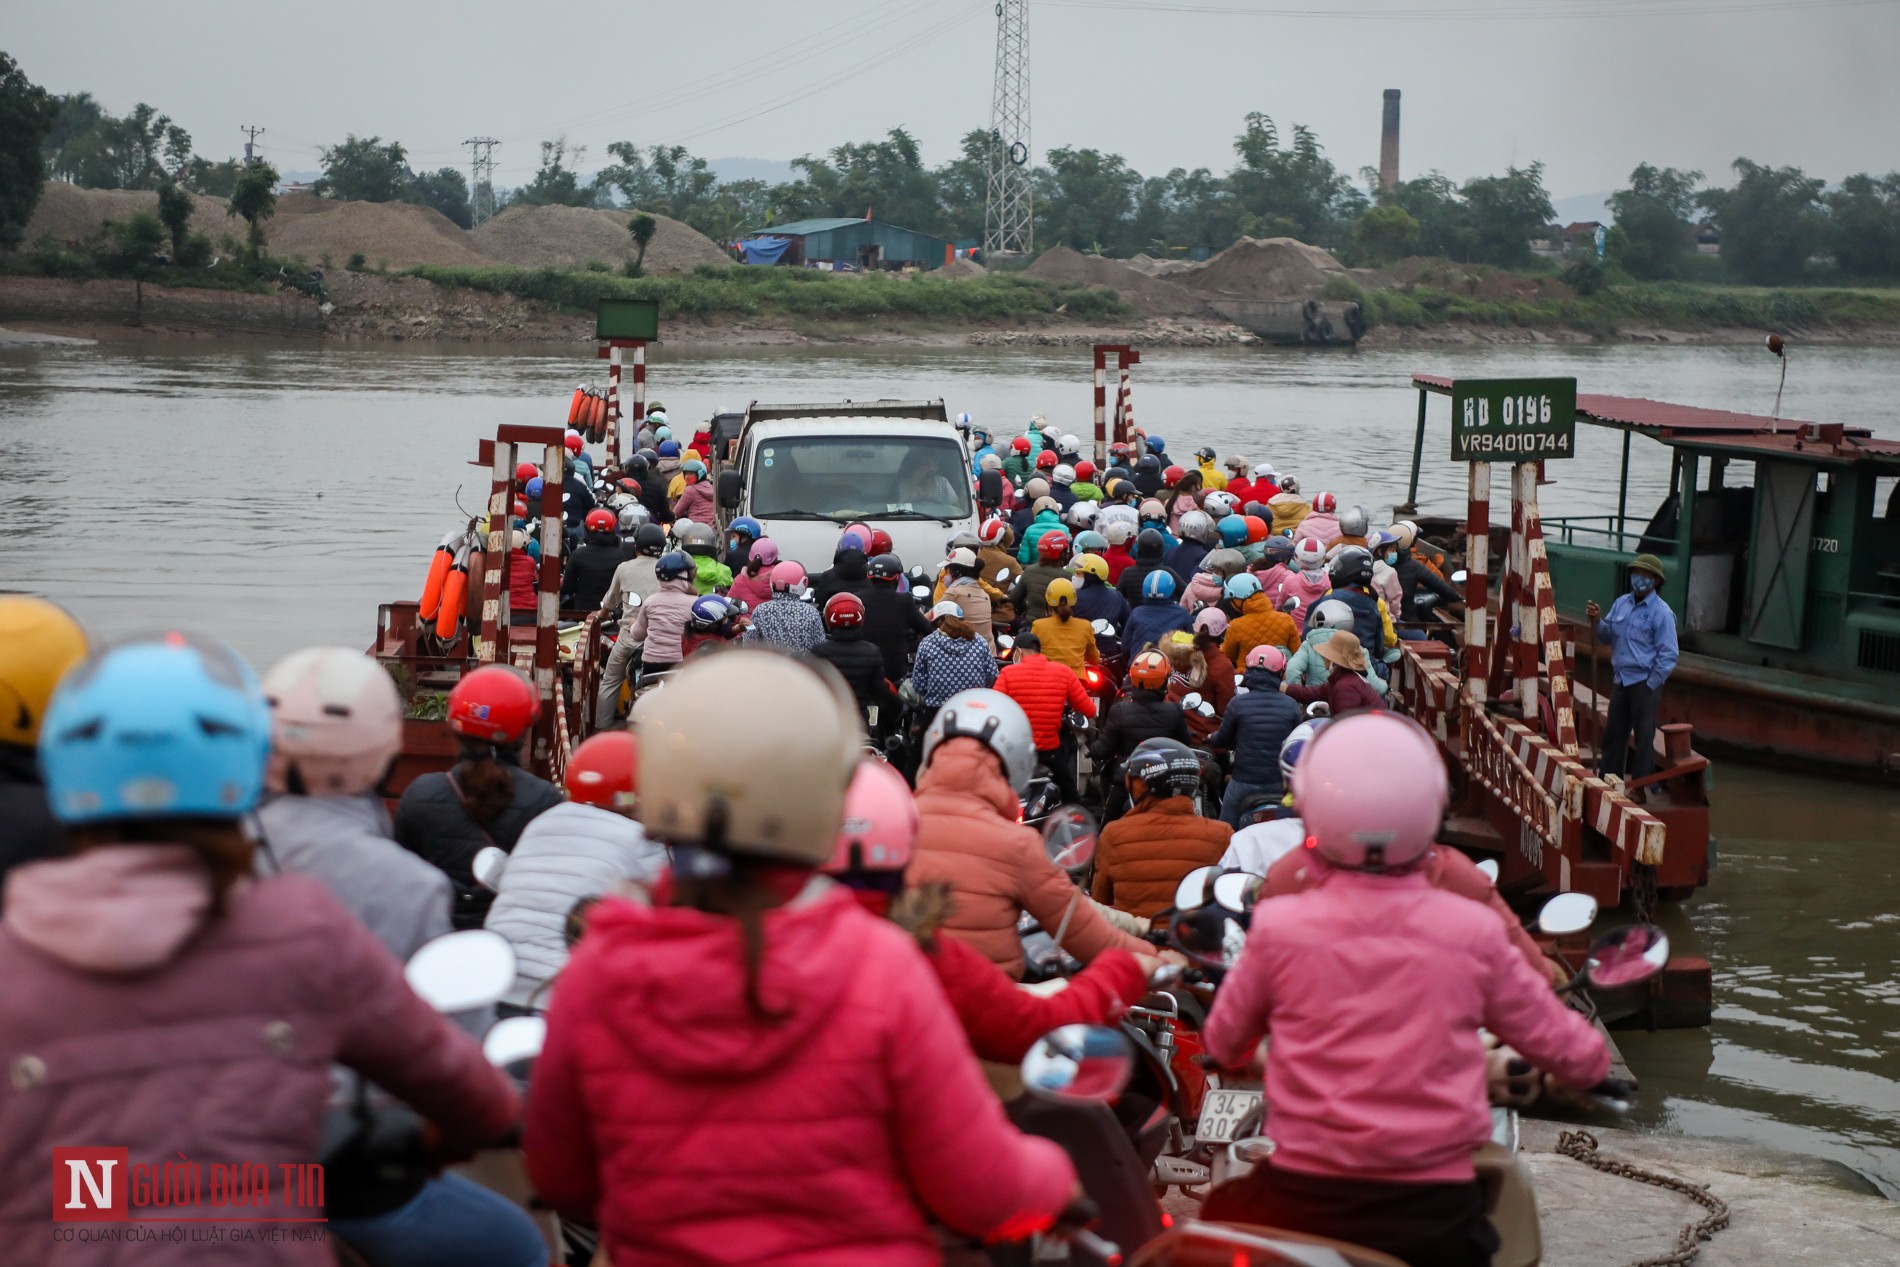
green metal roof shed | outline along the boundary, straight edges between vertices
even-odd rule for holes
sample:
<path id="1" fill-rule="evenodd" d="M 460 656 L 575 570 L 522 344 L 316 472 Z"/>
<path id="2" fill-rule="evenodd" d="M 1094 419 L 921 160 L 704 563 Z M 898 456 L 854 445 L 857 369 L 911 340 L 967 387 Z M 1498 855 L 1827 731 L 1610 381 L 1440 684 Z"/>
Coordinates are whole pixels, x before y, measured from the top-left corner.
<path id="1" fill-rule="evenodd" d="M 873 220 L 854 218 L 825 218 L 798 221 L 764 227 L 747 234 L 747 239 L 790 238 L 794 241 L 781 260 L 792 265 L 835 260 L 871 269 L 912 263 L 926 269 L 942 266 L 948 240 Z"/>

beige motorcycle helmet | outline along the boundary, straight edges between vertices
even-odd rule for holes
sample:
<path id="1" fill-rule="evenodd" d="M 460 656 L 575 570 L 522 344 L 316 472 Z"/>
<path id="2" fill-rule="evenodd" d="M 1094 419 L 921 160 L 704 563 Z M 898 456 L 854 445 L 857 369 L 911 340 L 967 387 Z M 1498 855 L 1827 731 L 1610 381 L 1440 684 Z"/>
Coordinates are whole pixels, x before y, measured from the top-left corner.
<path id="1" fill-rule="evenodd" d="M 634 711 L 633 728 L 640 757 L 640 820 L 651 837 L 712 852 L 817 866 L 831 858 L 842 820 L 845 794 L 855 772 L 863 741 L 854 700 L 834 670 L 767 650 L 735 649 L 693 658 L 662 687 L 643 696 Z"/>

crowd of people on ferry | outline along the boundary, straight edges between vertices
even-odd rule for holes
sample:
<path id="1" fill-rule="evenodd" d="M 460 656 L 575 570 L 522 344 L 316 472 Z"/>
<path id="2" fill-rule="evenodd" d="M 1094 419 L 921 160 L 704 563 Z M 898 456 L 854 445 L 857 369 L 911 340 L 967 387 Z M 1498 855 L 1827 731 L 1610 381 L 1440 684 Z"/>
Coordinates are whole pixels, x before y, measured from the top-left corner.
<path id="1" fill-rule="evenodd" d="M 1215 863 L 1265 876 L 1246 952 L 1219 992 L 1205 1032 L 1210 1060 L 1241 1069 L 1271 1036 L 1266 1092 L 1277 1156 L 1211 1198 L 1208 1214 L 1371 1243 L 1415 1264 L 1487 1264 L 1493 1244 L 1469 1156 L 1488 1131 L 1482 1026 L 1571 1086 L 1606 1077 L 1604 1044 L 1551 990 L 1553 968 L 1464 856 L 1434 845 L 1449 793 L 1437 746 L 1392 706 L 1399 644 L 1459 600 L 1437 546 L 1268 464 L 1202 448 L 1177 465 L 1158 435 L 1115 446 L 1100 469 L 1042 419 L 1012 439 L 971 427 L 972 486 L 993 498 L 981 525 L 915 574 L 877 529 L 843 526 L 830 568 L 812 575 L 743 516 L 716 530 L 701 434 L 677 438 L 658 409 L 640 424 L 635 453 L 597 479 L 578 436 L 569 439 L 562 606 L 619 624 L 592 708 L 595 733 L 568 753 L 560 785 L 530 772 L 548 712 L 542 688 L 506 664 L 467 672 L 444 701 L 455 761 L 392 790 L 410 701 L 371 656 L 332 646 L 297 651 L 261 677 L 220 643 L 179 632 L 97 644 L 60 607 L 26 596 L 0 596 L 0 974 L 4 1234 L 53 1262 L 42 1186 L 51 1147 L 111 1143 L 141 1161 L 309 1162 L 337 1066 L 352 1068 L 427 1118 L 430 1156 L 442 1166 L 518 1137 L 540 1199 L 597 1229 L 607 1262 L 933 1263 L 947 1238 L 1007 1241 L 1090 1217 L 1067 1154 L 1015 1128 L 978 1062 L 1018 1060 L 1036 1036 L 1066 1021 L 1112 1022 L 1141 1000 L 1164 959 L 1149 925 L 1192 869 Z M 331 1216 L 330 1230 L 371 1266 L 547 1263 L 547 1250 L 518 1206 L 446 1170 L 393 1210 Z M 448 930 L 482 926 L 514 945 L 519 976 L 502 1009 L 548 1016 L 527 1096 L 405 985 L 402 960 Z M 1022 821 L 1033 781 L 1078 800 L 1085 767 L 1108 804 L 1086 897 Z M 1025 912 L 1085 967 L 1054 995 L 1021 990 Z M 527 554 L 544 473 L 524 468 L 513 527 Z M 328 1256 L 280 1244 L 243 1261 L 324 1262 Z M 508 855 L 498 882 L 476 874 L 488 847 Z M 184 1246 L 139 1261 L 214 1261 Z M 122 1262 L 62 1244 L 63 1263 Z"/>

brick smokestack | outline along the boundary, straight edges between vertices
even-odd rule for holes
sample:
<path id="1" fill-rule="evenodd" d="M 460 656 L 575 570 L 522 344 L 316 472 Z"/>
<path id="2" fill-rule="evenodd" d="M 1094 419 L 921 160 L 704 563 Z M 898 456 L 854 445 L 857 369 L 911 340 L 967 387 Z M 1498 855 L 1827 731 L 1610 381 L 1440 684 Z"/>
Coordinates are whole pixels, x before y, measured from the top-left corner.
<path id="1" fill-rule="evenodd" d="M 1380 185 L 1382 191 L 1391 191 L 1399 183 L 1400 89 L 1385 89 L 1383 96 L 1383 120 L 1380 162 Z"/>

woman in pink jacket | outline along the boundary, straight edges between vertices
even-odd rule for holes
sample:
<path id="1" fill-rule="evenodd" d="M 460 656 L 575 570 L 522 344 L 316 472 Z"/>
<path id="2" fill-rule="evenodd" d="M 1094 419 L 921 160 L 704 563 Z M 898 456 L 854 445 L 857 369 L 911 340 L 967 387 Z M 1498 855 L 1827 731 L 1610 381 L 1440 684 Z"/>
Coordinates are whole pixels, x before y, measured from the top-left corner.
<path id="1" fill-rule="evenodd" d="M 603 1246 L 616 1267 L 686 1263 L 926 1267 L 940 1258 L 930 1218 L 982 1239 L 1019 1237 L 1050 1225 L 1072 1200 L 1075 1173 L 1059 1146 L 1017 1134 L 986 1084 L 932 970 L 902 930 L 862 909 L 849 892 L 814 872 L 832 855 L 861 741 L 854 704 L 836 676 L 767 651 L 735 650 L 690 663 L 636 714 L 645 830 L 673 846 L 674 867 L 650 905 L 610 898 L 596 906 L 554 997 L 547 1044 L 534 1070 L 526 1140 L 529 1171 L 542 1197 L 561 1210 L 597 1220 Z"/>
<path id="2" fill-rule="evenodd" d="M 1202 1217 L 1281 1227 L 1359 1243 L 1423 1267 L 1486 1267 L 1498 1241 L 1485 1216 L 1471 1157 L 1490 1132 L 1482 1027 L 1499 1036 L 1534 1064 L 1581 1088 L 1605 1079 L 1610 1055 L 1589 1022 L 1563 1005 L 1513 945 L 1499 919 L 1482 905 L 1434 886 L 1422 869 L 1448 801 L 1445 767 L 1433 741 L 1411 721 L 1384 712 L 1337 719 L 1310 744 L 1293 772 L 1293 790 L 1303 823 L 1333 869 L 1304 893 L 1267 899 L 1255 908 L 1245 949 L 1220 991 L 1203 1034 L 1209 1058 L 1229 1067 L 1250 1064 L 1263 1033 L 1269 1037 L 1266 1086 L 1268 1128 L 1276 1146 L 1271 1163 L 1211 1193 Z"/>
<path id="3" fill-rule="evenodd" d="M 167 1220 L 322 1219 L 326 1211 L 281 1180 L 288 1166 L 315 1162 L 334 1063 L 351 1066 L 434 1122 L 439 1160 L 502 1138 L 517 1118 L 512 1085 L 485 1062 L 478 1047 L 407 988 L 400 963 L 311 876 L 252 877 L 252 844 L 239 825 L 261 794 L 271 721 L 251 671 L 225 649 L 174 635 L 118 645 L 77 669 L 60 686 L 43 724 L 41 758 L 52 808 L 68 829 L 70 856 L 17 867 L 9 876 L 0 941 L 0 1063 L 12 1075 L 0 1088 L 0 1235 L 8 1261 L 74 1267 L 111 1264 L 324 1267 L 336 1261 L 325 1240 L 152 1239 L 56 1241 L 48 1204 L 71 1200 L 70 1188 L 48 1185 L 53 1149 L 74 1146 L 125 1149 L 111 1183 L 128 1214 L 164 1234 Z M 393 1215 L 408 1225 L 333 1218 L 329 1226 L 382 1261 L 416 1261 L 422 1239 L 445 1260 L 521 1265 L 546 1260 L 545 1246 L 521 1211 L 461 1180 L 431 1184 Z M 237 1209 L 213 1203 L 213 1170 L 239 1164 L 269 1175 L 268 1197 Z M 195 1195 L 143 1205 L 142 1167 L 200 1176 Z"/>
<path id="4" fill-rule="evenodd" d="M 631 630 L 622 635 L 641 645 L 640 661 L 646 669 L 666 669 L 674 667 L 684 659 L 683 642 L 698 593 L 695 579 L 696 569 L 693 559 L 682 550 L 670 550 L 655 561 L 658 588 L 639 608 Z"/>

